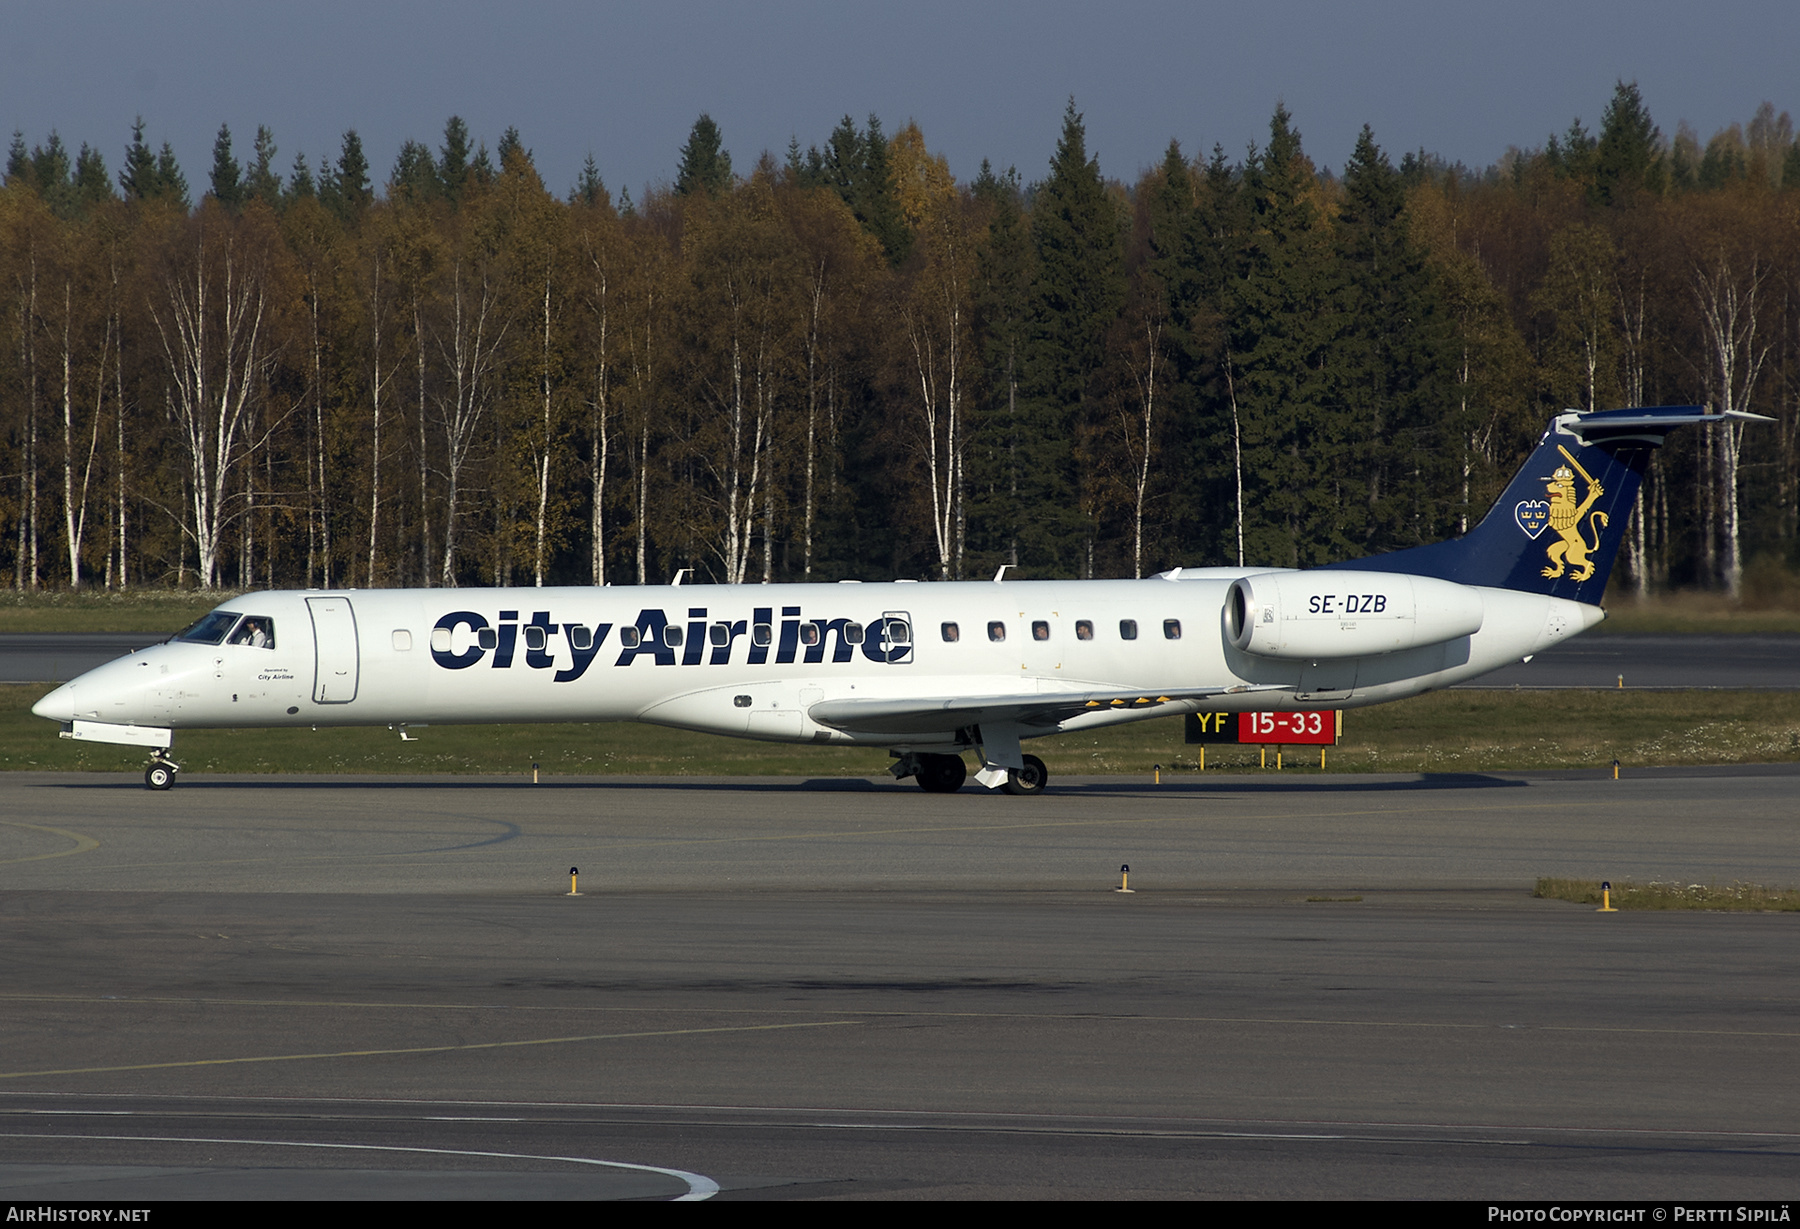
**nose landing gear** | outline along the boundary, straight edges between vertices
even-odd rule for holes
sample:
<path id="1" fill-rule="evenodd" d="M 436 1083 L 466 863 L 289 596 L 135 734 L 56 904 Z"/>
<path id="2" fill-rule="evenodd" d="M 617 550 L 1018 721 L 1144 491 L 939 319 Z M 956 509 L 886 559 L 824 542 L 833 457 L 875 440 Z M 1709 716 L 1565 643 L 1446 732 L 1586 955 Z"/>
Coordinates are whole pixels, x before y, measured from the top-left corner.
<path id="1" fill-rule="evenodd" d="M 160 791 L 171 789 L 180 766 L 160 753 L 154 755 L 144 774 L 145 785 L 149 790 Z"/>

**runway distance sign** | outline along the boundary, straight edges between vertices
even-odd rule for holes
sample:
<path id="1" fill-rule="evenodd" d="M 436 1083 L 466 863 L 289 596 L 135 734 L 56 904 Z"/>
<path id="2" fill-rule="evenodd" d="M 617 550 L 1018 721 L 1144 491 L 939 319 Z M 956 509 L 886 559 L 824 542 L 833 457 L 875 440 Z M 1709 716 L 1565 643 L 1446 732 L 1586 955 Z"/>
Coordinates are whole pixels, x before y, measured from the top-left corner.
<path id="1" fill-rule="evenodd" d="M 1342 712 L 1338 710 L 1236 713 L 1215 711 L 1190 714 L 1185 718 L 1186 744 L 1222 743 L 1229 744 L 1276 745 L 1300 744 L 1335 746 L 1342 731 Z"/>

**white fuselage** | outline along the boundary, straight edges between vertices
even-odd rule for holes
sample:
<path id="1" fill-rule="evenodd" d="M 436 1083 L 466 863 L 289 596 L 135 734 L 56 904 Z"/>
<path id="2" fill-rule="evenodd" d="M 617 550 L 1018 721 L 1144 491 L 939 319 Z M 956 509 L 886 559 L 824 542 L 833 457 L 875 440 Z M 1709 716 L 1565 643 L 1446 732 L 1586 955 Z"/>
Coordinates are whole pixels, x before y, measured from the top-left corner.
<path id="1" fill-rule="evenodd" d="M 218 609 L 261 620 L 272 645 L 171 641 L 111 662 L 56 690 L 33 708 L 38 715 L 91 729 L 402 725 L 633 720 L 748 738 L 915 748 L 956 746 L 957 728 L 897 736 L 814 721 L 814 705 L 849 700 L 942 702 L 988 696 L 1137 689 L 1151 696 L 1174 690 L 1218 689 L 1204 707 L 1225 710 L 1352 707 L 1396 699 L 1479 676 L 1585 629 L 1603 617 L 1597 607 L 1505 589 L 1478 588 L 1484 611 L 1478 632 L 1440 643 L 1359 657 L 1280 661 L 1239 652 L 1222 631 L 1221 612 L 1230 581 L 1256 570 L 1209 569 L 1144 580 L 263 592 L 233 598 Z M 1074 716 L 1049 729 L 1020 730 L 1022 737 L 1197 710 L 1201 701 L 1177 700 Z"/>

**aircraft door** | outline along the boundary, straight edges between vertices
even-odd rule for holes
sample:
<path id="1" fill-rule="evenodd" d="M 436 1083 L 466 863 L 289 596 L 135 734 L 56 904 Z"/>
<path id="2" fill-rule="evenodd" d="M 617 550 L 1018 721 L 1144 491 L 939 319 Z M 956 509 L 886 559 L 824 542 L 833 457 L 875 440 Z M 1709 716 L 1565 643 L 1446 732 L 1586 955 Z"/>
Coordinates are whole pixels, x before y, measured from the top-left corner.
<path id="1" fill-rule="evenodd" d="M 349 600 L 344 597 L 306 598 L 313 627 L 315 648 L 315 685 L 313 697 L 316 704 L 347 703 L 357 698 L 360 653 L 354 613 Z"/>

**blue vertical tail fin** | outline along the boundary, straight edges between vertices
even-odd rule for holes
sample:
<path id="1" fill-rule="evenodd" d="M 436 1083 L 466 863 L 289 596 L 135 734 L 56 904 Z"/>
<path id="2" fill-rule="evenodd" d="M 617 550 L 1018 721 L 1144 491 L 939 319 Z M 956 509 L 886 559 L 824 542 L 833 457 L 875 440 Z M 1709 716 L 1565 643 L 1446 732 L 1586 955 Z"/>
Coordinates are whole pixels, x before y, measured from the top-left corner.
<path id="1" fill-rule="evenodd" d="M 1338 568 L 1423 575 L 1470 585 L 1505 588 L 1599 605 L 1651 454 L 1679 426 L 1743 419 L 1767 421 L 1763 416 L 1734 411 L 1727 415 L 1708 413 L 1704 407 L 1667 406 L 1559 414 L 1501 496 L 1479 524 L 1462 538 L 1330 566 Z"/>

